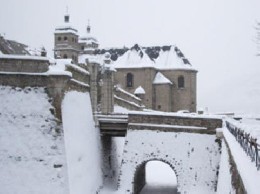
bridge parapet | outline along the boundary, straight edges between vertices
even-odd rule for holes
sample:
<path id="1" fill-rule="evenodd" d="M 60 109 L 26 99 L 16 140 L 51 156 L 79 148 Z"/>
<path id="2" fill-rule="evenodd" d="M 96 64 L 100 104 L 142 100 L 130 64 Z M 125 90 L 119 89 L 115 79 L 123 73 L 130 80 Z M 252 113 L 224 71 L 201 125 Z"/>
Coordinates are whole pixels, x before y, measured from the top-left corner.
<path id="1" fill-rule="evenodd" d="M 222 119 L 219 117 L 210 117 L 195 115 L 182 115 L 174 113 L 170 113 L 152 112 L 154 113 L 141 112 L 135 111 L 137 112 L 130 112 L 129 115 L 128 121 L 129 125 L 133 123 L 140 123 L 140 124 L 144 123 L 152 125 L 157 124 L 162 126 L 163 127 L 162 125 L 166 125 L 165 129 L 166 127 L 167 129 L 167 125 L 179 126 L 190 126 L 197 127 L 197 129 L 205 129 L 213 131 L 217 128 L 221 128 L 222 126 Z"/>

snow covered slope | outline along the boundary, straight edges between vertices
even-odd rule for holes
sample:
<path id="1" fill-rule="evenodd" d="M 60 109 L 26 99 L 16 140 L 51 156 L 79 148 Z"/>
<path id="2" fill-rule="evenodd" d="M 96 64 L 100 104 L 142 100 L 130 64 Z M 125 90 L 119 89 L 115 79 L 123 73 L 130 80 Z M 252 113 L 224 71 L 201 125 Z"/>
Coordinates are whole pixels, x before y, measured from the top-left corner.
<path id="1" fill-rule="evenodd" d="M 0 193 L 7 194 L 66 194 L 68 193 L 68 182 L 67 171 L 63 135 L 59 132 L 60 126 L 56 123 L 55 118 L 50 111 L 52 107 L 48 97 L 43 88 L 13 88 L 5 86 L 0 86 L 0 98 L 1 102 L 0 107 Z"/>
<path id="2" fill-rule="evenodd" d="M 93 118 L 89 93 L 82 93 L 73 91 L 67 93 L 64 98 L 62 105 L 62 113 L 64 133 L 65 139 L 65 143 L 68 165 L 69 182 L 70 194 L 94 194 L 102 184 L 101 159 L 100 152 L 99 131 L 95 126 Z"/>

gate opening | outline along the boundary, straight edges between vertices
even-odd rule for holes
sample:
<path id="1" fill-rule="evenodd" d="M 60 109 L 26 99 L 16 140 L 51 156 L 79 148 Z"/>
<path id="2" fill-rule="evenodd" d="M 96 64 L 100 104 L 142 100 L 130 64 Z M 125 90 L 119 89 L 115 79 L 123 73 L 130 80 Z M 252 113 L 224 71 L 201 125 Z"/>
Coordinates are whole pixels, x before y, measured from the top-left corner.
<path id="1" fill-rule="evenodd" d="M 175 173 L 171 166 L 164 162 L 160 161 L 150 161 L 146 163 L 140 166 L 141 167 L 137 169 L 135 180 L 135 194 L 159 194 L 157 193 L 164 194 L 177 194 L 177 178 Z"/>

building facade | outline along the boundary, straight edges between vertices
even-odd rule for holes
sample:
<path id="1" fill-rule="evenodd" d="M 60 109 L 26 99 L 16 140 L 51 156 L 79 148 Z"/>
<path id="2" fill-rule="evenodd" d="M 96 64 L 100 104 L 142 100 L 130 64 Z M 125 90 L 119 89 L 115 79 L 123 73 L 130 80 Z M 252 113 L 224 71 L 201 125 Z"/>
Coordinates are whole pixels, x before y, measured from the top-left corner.
<path id="1" fill-rule="evenodd" d="M 71 26 L 69 16 L 67 13 L 64 18 L 64 25 L 55 29 L 54 38 L 55 36 L 55 58 L 70 58 L 77 64 L 85 64 L 92 68 L 91 61 L 94 61 L 102 66 L 104 62 L 103 60 L 106 53 L 109 53 L 111 57 L 111 67 L 115 69 L 116 71 L 114 75 L 114 84 L 126 91 L 135 95 L 141 98 L 144 105 L 150 109 L 169 112 L 175 112 L 181 110 L 187 110 L 191 112 L 196 112 L 197 100 L 197 70 L 192 67 L 190 63 L 178 47 L 173 45 L 169 46 L 141 47 L 137 44 L 131 48 L 122 48 L 100 49 L 98 41 L 91 33 L 91 29 L 89 23 L 87 26 L 87 31 L 85 35 L 79 36 L 77 30 Z M 138 91 L 142 87 L 142 95 Z"/>

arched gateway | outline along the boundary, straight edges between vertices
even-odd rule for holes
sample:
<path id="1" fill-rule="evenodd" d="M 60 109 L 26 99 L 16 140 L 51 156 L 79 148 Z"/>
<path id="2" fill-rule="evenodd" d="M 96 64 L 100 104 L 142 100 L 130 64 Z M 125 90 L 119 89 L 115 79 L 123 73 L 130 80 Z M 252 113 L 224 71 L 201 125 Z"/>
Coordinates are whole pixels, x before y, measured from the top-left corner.
<path id="1" fill-rule="evenodd" d="M 162 161 L 170 165 L 176 174 L 178 180 L 177 185 L 178 192 L 183 193 L 206 193 L 208 194 L 215 193 L 217 183 L 217 179 L 220 157 L 220 145 L 216 140 L 216 136 L 212 134 L 187 133 L 183 132 L 167 132 L 151 130 L 147 130 L 128 130 L 124 150 L 122 163 L 120 172 L 118 190 L 124 193 L 131 193 L 138 194 L 145 184 L 145 164 L 150 161 L 155 160 Z"/>
<path id="2" fill-rule="evenodd" d="M 166 165 L 164 166 L 169 166 L 171 172 L 167 172 L 173 174 L 171 175 L 175 177 L 170 180 L 167 180 L 167 185 L 170 186 L 175 185 L 176 183 L 176 177 L 177 175 L 174 168 L 171 164 L 170 162 L 164 160 L 152 159 L 151 160 L 145 161 L 138 166 L 137 167 L 135 172 L 134 179 L 133 189 L 134 193 L 140 193 L 140 191 L 143 191 L 148 182 L 147 178 L 149 178 L 149 171 L 147 173 L 147 165 L 150 163 L 153 163 L 157 162 L 161 163 L 159 167 L 163 167 L 162 164 Z M 148 169 L 148 170 L 153 170 L 157 171 L 158 170 L 162 170 L 157 168 L 155 169 Z M 161 174 L 157 172 L 153 172 L 153 174 L 158 174 L 162 175 L 162 172 Z M 160 185 L 160 181 L 158 185 L 159 186 L 166 186 L 164 182 L 164 185 Z M 165 178 L 165 177 L 158 177 L 156 178 L 159 179 Z M 174 187 L 170 189 L 174 190 L 173 191 L 177 189 Z M 151 171 L 150 174 L 152 174 Z M 155 178 L 153 177 L 152 177 L 153 179 Z M 170 177 L 166 177 L 166 178 L 168 178 Z M 172 182 L 171 183 L 171 184 L 168 183 Z M 172 191 L 171 193 L 173 193 Z"/>

